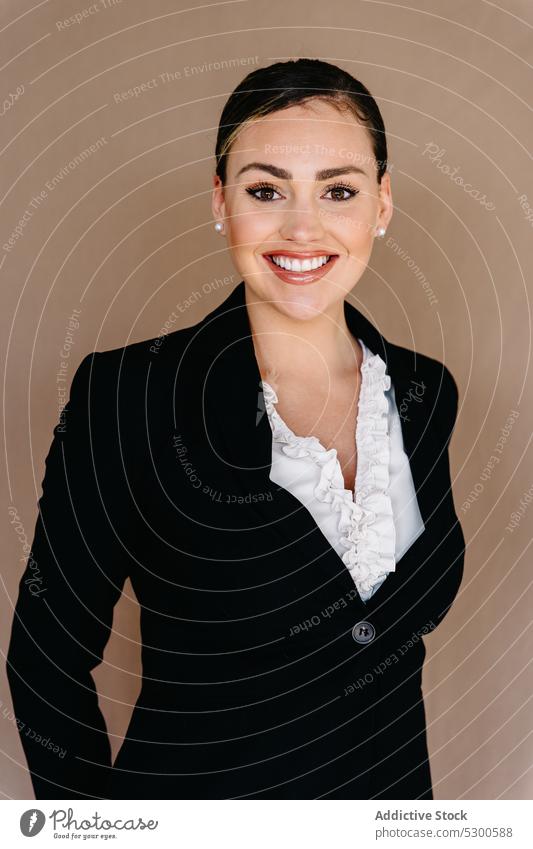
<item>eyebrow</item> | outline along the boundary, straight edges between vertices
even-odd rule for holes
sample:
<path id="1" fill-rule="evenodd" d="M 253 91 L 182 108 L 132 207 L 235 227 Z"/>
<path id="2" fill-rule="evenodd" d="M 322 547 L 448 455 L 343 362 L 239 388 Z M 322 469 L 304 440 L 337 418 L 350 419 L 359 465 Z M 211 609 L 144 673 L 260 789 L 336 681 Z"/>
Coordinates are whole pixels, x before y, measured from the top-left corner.
<path id="1" fill-rule="evenodd" d="M 253 162 L 242 167 L 238 172 L 236 177 L 249 170 L 263 170 L 280 179 L 289 180 L 293 179 L 292 173 L 285 169 L 267 163 Z M 329 168 L 320 170 L 315 173 L 315 181 L 322 181 L 341 175 L 352 173 L 358 173 L 367 176 L 367 172 L 363 169 L 353 165 L 347 165 L 334 168 Z"/>

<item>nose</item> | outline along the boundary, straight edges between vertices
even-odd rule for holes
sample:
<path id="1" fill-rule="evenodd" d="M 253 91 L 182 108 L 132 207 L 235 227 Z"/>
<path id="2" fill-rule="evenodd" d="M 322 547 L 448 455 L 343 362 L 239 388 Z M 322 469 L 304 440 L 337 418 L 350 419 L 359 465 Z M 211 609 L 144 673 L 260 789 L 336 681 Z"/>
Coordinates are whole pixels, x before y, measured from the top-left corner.
<path id="1" fill-rule="evenodd" d="M 283 216 L 280 228 L 280 235 L 282 239 L 295 241 L 302 244 L 306 244 L 314 240 L 318 240 L 322 238 L 324 233 L 323 223 L 318 208 L 314 205 L 312 201 L 307 201 L 295 199 L 291 205 L 285 208 L 282 214 Z"/>

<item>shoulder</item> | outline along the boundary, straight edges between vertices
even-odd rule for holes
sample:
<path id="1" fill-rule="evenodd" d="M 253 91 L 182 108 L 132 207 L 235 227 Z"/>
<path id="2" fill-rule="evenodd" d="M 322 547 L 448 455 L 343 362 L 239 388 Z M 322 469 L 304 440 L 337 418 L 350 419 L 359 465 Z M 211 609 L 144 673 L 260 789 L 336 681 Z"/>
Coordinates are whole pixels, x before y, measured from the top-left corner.
<path id="1" fill-rule="evenodd" d="M 106 389 L 120 393 L 135 392 L 149 379 L 156 380 L 163 374 L 169 373 L 176 365 L 200 326 L 200 322 L 158 337 L 150 338 L 118 347 L 101 351 L 97 350 L 88 353 L 81 361 L 74 375 L 70 394 L 76 394 L 80 387 L 90 387 L 91 393 L 97 393 Z"/>
<path id="2" fill-rule="evenodd" d="M 444 434 L 445 438 L 449 439 L 453 431 L 457 417 L 459 394 L 457 381 L 447 365 L 440 360 L 409 348 L 393 344 L 387 343 L 388 354 L 395 359 L 404 372 L 416 375 L 416 379 L 423 383 L 423 399 L 425 403 L 433 425 Z"/>
<path id="3" fill-rule="evenodd" d="M 405 369 L 415 371 L 421 375 L 426 375 L 432 386 L 436 388 L 437 392 L 444 392 L 448 398 L 458 394 L 458 389 L 456 381 L 451 371 L 445 363 L 435 358 L 412 349 L 387 342 L 387 347 L 391 355 L 395 357 Z"/>
<path id="4" fill-rule="evenodd" d="M 75 450 L 89 442 L 102 448 L 101 456 L 110 457 L 112 452 L 123 450 L 125 441 L 141 444 L 148 430 L 152 437 L 172 413 L 174 385 L 182 354 L 196 331 L 197 325 L 171 332 L 165 337 L 151 338 L 111 349 L 90 351 L 81 361 L 73 376 L 67 403 L 60 411 L 59 421 L 54 429 L 56 441 Z"/>

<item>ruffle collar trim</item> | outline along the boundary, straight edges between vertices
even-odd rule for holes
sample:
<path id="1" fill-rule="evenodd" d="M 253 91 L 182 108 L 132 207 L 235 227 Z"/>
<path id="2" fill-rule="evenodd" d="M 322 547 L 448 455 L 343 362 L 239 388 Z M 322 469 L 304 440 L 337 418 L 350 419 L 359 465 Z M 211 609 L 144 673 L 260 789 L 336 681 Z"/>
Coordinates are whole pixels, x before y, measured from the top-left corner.
<path id="1" fill-rule="evenodd" d="M 392 503 L 388 494 L 389 482 L 390 442 L 388 424 L 389 400 L 385 394 L 391 385 L 391 379 L 386 370 L 386 364 L 378 354 L 373 354 L 359 338 L 364 353 L 361 368 L 361 382 L 356 430 L 357 460 L 355 495 L 345 487 L 341 468 L 335 447 L 327 450 L 316 436 L 303 437 L 294 434 L 277 412 L 278 395 L 270 384 L 262 380 L 266 408 L 274 438 L 287 456 L 294 458 L 310 456 L 320 466 L 320 478 L 314 490 L 315 497 L 322 502 L 328 502 L 339 515 L 338 528 L 341 543 L 346 549 L 341 558 L 348 569 L 361 596 L 365 600 L 369 597 L 375 584 L 395 569 L 395 530 Z"/>

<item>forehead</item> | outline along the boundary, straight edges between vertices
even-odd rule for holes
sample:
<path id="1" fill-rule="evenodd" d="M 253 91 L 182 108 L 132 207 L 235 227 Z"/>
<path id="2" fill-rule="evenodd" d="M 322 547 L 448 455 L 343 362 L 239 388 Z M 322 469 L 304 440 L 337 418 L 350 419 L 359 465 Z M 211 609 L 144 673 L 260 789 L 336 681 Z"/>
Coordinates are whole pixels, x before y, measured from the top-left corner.
<path id="1" fill-rule="evenodd" d="M 228 168 L 235 172 L 248 161 L 264 161 L 287 168 L 295 173 L 318 170 L 327 166 L 352 164 L 366 169 L 370 174 L 376 165 L 370 133 L 351 111 L 340 111 L 331 104 L 316 99 L 306 104 L 298 104 L 257 119 L 242 127 L 230 150 Z"/>

